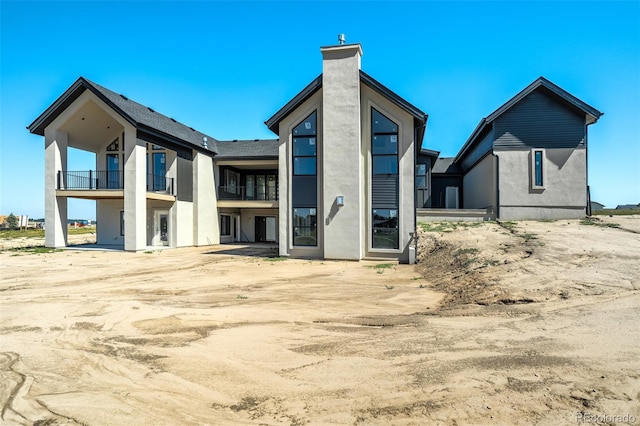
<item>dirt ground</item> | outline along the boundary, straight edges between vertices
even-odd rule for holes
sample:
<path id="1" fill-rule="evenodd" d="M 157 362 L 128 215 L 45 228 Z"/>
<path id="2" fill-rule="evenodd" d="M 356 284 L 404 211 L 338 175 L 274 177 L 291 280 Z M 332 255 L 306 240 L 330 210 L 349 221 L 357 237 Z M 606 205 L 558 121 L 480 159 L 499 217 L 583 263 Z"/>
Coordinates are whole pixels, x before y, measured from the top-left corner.
<path id="1" fill-rule="evenodd" d="M 430 225 L 431 232 L 420 232 L 421 259 L 419 265 L 268 258 L 276 250 L 260 247 L 219 246 L 136 253 L 68 250 L 42 254 L 7 250 L 0 252 L 0 421 L 6 424 L 60 425 L 313 424 L 571 425 L 586 421 L 597 424 L 640 424 L 640 216 L 601 218 L 588 225 L 572 221 Z"/>

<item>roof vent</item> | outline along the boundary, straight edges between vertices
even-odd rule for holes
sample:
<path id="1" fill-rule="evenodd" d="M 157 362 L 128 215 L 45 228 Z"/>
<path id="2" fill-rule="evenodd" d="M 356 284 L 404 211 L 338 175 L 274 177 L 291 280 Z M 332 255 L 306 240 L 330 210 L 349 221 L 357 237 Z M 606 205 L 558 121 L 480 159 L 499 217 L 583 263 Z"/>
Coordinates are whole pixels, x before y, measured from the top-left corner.
<path id="1" fill-rule="evenodd" d="M 231 142 L 238 142 L 238 139 L 235 139 Z"/>
<path id="2" fill-rule="evenodd" d="M 345 43 L 346 37 L 345 39 L 345 34 L 339 34 L 338 37 L 338 42 L 340 45 L 344 45 Z"/>
<path id="3" fill-rule="evenodd" d="M 125 100 L 128 100 L 128 98 L 122 94 L 118 95 Z"/>
<path id="4" fill-rule="evenodd" d="M 177 123 L 177 122 L 174 118 L 170 118 L 173 122 Z"/>
<path id="5" fill-rule="evenodd" d="M 195 129 L 191 127 L 189 127 L 190 130 L 195 131 Z"/>
<path id="6" fill-rule="evenodd" d="M 256 140 L 256 142 L 260 140 L 258 139 L 254 139 L 255 142 Z"/>
<path id="7" fill-rule="evenodd" d="M 208 143 L 207 145 L 208 139 L 205 135 L 202 139 L 202 146 L 206 149 L 208 149 Z"/>
<path id="8" fill-rule="evenodd" d="M 147 108 L 150 112 L 155 113 L 155 112 L 152 108 L 148 107 Z"/>

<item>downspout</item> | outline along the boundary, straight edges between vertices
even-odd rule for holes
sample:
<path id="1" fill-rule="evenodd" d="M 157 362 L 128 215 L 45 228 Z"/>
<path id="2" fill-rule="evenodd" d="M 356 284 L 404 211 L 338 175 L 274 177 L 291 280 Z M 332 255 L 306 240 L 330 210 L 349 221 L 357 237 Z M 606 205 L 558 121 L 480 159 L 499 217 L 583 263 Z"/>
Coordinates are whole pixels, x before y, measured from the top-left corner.
<path id="1" fill-rule="evenodd" d="M 495 154 L 495 152 L 492 154 L 495 156 L 496 160 L 496 207 L 495 205 L 496 211 L 496 220 L 500 219 L 500 193 L 499 184 L 500 180 L 499 163 L 499 156 Z"/>
<path id="2" fill-rule="evenodd" d="M 591 206 L 590 191 L 588 179 L 588 125 L 585 119 L 585 138 L 584 136 L 585 144 L 585 166 L 586 198 L 586 215 L 590 217 L 592 213 L 591 210 Z"/>

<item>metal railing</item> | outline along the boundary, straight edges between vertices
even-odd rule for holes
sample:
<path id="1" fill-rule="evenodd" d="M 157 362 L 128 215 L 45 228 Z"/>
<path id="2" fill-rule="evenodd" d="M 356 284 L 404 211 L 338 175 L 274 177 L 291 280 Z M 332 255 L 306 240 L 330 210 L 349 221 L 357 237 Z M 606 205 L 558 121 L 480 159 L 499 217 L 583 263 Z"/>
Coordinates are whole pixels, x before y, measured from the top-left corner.
<path id="1" fill-rule="evenodd" d="M 124 170 L 110 171 L 90 171 L 58 171 L 57 178 L 57 189 L 62 190 L 120 190 L 124 189 Z M 147 174 L 146 190 L 149 192 L 165 193 L 171 195 L 175 195 L 174 178 L 163 175 L 159 175 Z"/>
<path id="2" fill-rule="evenodd" d="M 242 186 L 218 186 L 218 199 L 223 200 L 243 200 L 276 201 L 278 200 L 278 187 L 264 187 L 254 186 L 250 187 Z"/>

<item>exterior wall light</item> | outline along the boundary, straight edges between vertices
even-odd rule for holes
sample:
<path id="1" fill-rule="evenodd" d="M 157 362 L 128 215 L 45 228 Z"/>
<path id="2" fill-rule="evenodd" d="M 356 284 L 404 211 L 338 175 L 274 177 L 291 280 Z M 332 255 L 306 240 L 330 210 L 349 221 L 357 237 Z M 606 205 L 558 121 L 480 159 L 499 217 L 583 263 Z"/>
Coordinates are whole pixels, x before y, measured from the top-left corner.
<path id="1" fill-rule="evenodd" d="M 344 206 L 344 196 L 340 196 L 342 195 L 336 197 L 336 205 L 339 206 Z"/>

